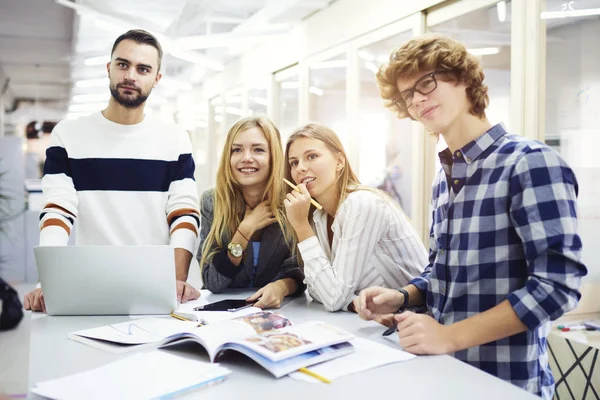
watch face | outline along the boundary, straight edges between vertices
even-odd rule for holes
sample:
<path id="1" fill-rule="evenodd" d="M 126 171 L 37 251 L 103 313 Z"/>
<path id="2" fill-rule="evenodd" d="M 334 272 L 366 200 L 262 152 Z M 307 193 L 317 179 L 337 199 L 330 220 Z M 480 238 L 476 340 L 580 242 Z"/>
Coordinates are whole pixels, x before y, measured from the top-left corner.
<path id="1" fill-rule="evenodd" d="M 231 254 L 235 257 L 240 257 L 243 253 L 243 249 L 241 245 L 236 243 L 230 243 L 228 246 L 228 248 Z"/>

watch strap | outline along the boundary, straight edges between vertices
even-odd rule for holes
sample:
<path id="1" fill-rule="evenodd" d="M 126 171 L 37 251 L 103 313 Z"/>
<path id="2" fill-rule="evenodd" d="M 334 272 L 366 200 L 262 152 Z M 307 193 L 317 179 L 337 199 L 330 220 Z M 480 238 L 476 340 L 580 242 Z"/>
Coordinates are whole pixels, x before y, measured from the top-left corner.
<path id="1" fill-rule="evenodd" d="M 396 290 L 398 290 L 398 292 L 402 293 L 404 297 L 404 301 L 402 305 L 400 307 L 397 312 L 398 313 L 405 311 L 407 309 L 409 302 L 409 296 L 408 292 L 404 289 L 401 288 Z"/>

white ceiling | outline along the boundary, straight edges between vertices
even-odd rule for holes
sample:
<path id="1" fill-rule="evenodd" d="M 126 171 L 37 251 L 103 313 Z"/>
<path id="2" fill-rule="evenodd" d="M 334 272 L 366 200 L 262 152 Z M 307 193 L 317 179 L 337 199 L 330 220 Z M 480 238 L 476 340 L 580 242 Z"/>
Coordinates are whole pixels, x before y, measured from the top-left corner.
<path id="1" fill-rule="evenodd" d="M 162 65 L 165 78 L 150 98 L 149 105 L 155 107 L 174 98 L 215 73 L 249 46 L 268 41 L 291 30 L 293 26 L 314 13 L 329 6 L 333 0 L 0 0 L 0 91 L 9 78 L 8 109 L 28 102 L 35 107 L 35 119 L 62 118 L 70 105 L 77 102 L 105 104 L 109 95 L 106 81 L 102 81 L 96 86 L 82 88 L 77 85 L 79 81 L 106 77 L 105 64 L 114 41 L 118 35 L 132 28 L 143 28 L 157 35 L 166 52 Z M 504 53 L 486 57 L 486 66 L 508 67 L 510 40 L 510 2 L 508 2 L 508 20 L 500 27 L 494 6 L 436 26 L 437 30 L 458 37 L 468 42 L 477 37 L 477 47 L 502 44 Z M 580 18 L 548 20 L 548 40 L 560 40 L 552 34 L 554 28 L 564 23 L 575 23 Z M 31 112 L 21 109 L 10 113 L 9 120 L 27 122 L 31 120 Z M 560 10 L 570 3 L 563 0 L 547 0 L 547 11 Z M 576 9 L 600 7 L 600 0 L 577 0 Z M 85 65 L 85 59 L 100 57 L 99 64 Z M 92 99 L 82 100 L 80 95 L 91 95 Z"/>
<path id="2" fill-rule="evenodd" d="M 293 26 L 312 14 L 328 6 L 333 0 L 75 0 L 0 0 L 0 91 L 7 76 L 9 80 L 9 94 L 16 100 L 32 101 L 65 113 L 74 95 L 87 94 L 99 95 L 97 102 L 105 102 L 109 94 L 106 82 L 98 86 L 82 88 L 77 85 L 78 81 L 107 77 L 103 59 L 95 65 L 86 65 L 84 60 L 94 57 L 108 57 L 114 41 L 121 33 L 133 28 L 145 29 L 156 35 L 165 49 L 163 64 L 164 85 L 159 85 L 152 97 L 156 104 L 166 101 L 216 72 L 249 46 L 270 40 L 291 30 Z"/>
<path id="3" fill-rule="evenodd" d="M 69 57 L 71 53 L 71 47 L 73 23 L 73 12 L 60 6 L 49 0 L 0 0 L 0 71 L 0 75 L 10 78 L 9 89 L 16 98 L 66 100 L 69 93 Z M 0 79 L 0 84 L 4 84 L 4 79 Z"/>

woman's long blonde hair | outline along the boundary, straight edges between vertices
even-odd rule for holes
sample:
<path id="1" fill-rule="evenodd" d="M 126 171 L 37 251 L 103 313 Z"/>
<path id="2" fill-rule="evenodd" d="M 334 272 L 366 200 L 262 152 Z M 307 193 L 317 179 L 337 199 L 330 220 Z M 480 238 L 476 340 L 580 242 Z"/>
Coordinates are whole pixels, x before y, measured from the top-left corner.
<path id="1" fill-rule="evenodd" d="M 270 157 L 269 162 L 270 173 L 262 198 L 270 203 L 271 212 L 275 217 L 291 250 L 295 247 L 294 237 L 286 225 L 283 201 L 286 194 L 283 181 L 283 166 L 284 158 L 280 133 L 276 126 L 265 116 L 242 118 L 229 129 L 222 152 L 218 170 L 213 200 L 214 210 L 212 225 L 208 235 L 202 247 L 201 267 L 210 262 L 215 254 L 226 247 L 226 241 L 231 239 L 243 219 L 246 208 L 240 185 L 233 176 L 230 162 L 232 145 L 241 132 L 257 127 L 264 133 L 268 145 Z"/>

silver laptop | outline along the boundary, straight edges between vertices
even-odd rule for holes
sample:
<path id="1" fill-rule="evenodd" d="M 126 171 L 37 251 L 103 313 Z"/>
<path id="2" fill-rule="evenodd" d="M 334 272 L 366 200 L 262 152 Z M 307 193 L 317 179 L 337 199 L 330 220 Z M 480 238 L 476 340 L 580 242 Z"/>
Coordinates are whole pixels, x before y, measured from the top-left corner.
<path id="1" fill-rule="evenodd" d="M 170 246 L 65 246 L 61 247 L 35 247 L 34 253 L 48 315 L 119 315 L 142 314 L 170 314 L 177 306 L 174 248 Z"/>

